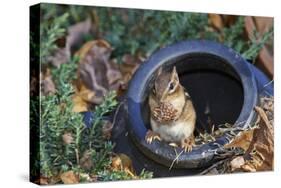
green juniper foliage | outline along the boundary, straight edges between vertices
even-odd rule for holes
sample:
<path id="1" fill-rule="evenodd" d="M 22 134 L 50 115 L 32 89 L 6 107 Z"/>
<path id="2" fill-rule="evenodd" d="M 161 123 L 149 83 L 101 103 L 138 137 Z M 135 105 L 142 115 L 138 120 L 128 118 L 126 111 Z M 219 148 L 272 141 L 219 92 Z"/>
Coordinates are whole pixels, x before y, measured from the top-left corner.
<path id="1" fill-rule="evenodd" d="M 95 33 L 92 35 L 85 35 L 85 41 L 101 38 L 102 39 L 106 39 L 114 48 L 112 57 L 117 59 L 120 64 L 123 54 L 130 54 L 134 55 L 138 53 L 148 56 L 156 50 L 169 44 L 184 40 L 195 39 L 203 39 L 219 41 L 241 53 L 246 59 L 254 60 L 257 56 L 258 52 L 273 34 L 273 30 L 269 31 L 262 36 L 262 40 L 257 40 L 258 33 L 251 39 L 245 39 L 244 34 L 244 17 L 240 16 L 234 24 L 228 27 L 224 27 L 221 32 L 211 30 L 207 14 L 167 11 L 140 10 L 134 9 L 126 9 L 99 7 L 77 6 L 69 5 L 71 6 L 51 6 L 52 13 L 58 16 L 62 16 L 65 12 L 69 13 L 68 21 L 68 25 L 91 18 L 95 26 Z M 222 34 L 223 41 L 219 40 Z M 46 17 L 51 17 L 49 13 Z"/>
<path id="2" fill-rule="evenodd" d="M 47 4 L 42 4 L 44 5 L 41 5 L 43 13 L 42 14 L 46 16 L 41 16 L 40 29 L 40 60 L 41 64 L 47 63 L 47 59 L 50 54 L 57 48 L 56 42 L 59 38 L 64 36 L 66 32 L 66 25 L 69 14 L 70 13 L 63 13 L 63 14 L 53 18 L 48 19 L 48 15 L 46 15 L 47 10 L 50 10 L 46 8 L 51 6 Z M 49 14 L 51 13 L 50 11 Z"/>
<path id="3" fill-rule="evenodd" d="M 59 173 L 61 169 L 66 169 L 66 165 L 70 169 L 77 166 L 77 163 L 75 149 L 80 149 L 81 134 L 84 128 L 81 114 L 76 113 L 72 112 L 72 103 L 71 96 L 73 92 L 71 85 L 65 83 L 57 95 L 41 96 L 41 103 L 40 126 L 40 160 L 42 172 L 42 175 L 48 177 L 55 175 Z M 63 134 L 69 133 L 73 138 L 73 142 L 67 145 L 63 140 Z"/>
<path id="4" fill-rule="evenodd" d="M 38 109 L 39 109 L 39 102 L 40 98 L 37 96 L 31 96 L 30 101 L 30 144 L 30 163 L 32 163 L 32 168 L 30 169 L 30 173 L 33 177 L 37 176 L 38 172 L 38 169 L 40 169 L 40 157 L 38 149 L 40 145 L 40 143 L 38 139 L 38 135 L 40 134 L 39 124 L 39 120 L 40 116 L 39 113 L 40 113 Z"/>
<path id="5" fill-rule="evenodd" d="M 59 68 L 55 69 L 52 69 L 52 76 L 56 85 L 58 89 L 63 88 L 63 85 L 66 84 L 70 83 L 74 80 L 75 80 L 77 76 L 76 71 L 78 67 L 78 66 L 77 62 L 79 61 L 78 57 L 74 56 L 70 62 L 63 64 L 61 64 Z"/>
<path id="6" fill-rule="evenodd" d="M 102 117 L 113 110 L 117 107 L 116 92 L 111 92 L 107 95 L 102 103 L 94 108 L 95 116 L 92 124 L 90 128 L 86 128 L 83 122 L 83 118 L 81 114 L 72 111 L 72 99 L 73 89 L 70 83 L 75 70 L 75 63 L 69 63 L 61 66 L 52 72 L 57 88 L 57 92 L 55 95 L 41 96 L 40 131 L 40 163 L 41 175 L 45 177 L 51 177 L 63 172 L 70 170 L 81 173 L 86 173 L 97 174 L 100 180 L 132 179 L 133 178 L 124 172 L 117 172 L 109 170 L 111 162 L 110 158 L 113 151 L 114 144 L 102 137 Z M 85 152 L 89 152 L 93 162 L 93 166 L 88 169 L 82 168 L 78 162 Z M 151 173 L 144 171 L 140 174 L 140 178 L 151 177 Z M 69 134 L 71 138 L 71 143 L 66 143 L 63 135 Z M 81 182 L 86 180 L 80 179 Z"/>
<path id="7" fill-rule="evenodd" d="M 156 50 L 163 46 L 183 40 L 190 39 L 198 39 L 205 35 L 206 39 L 210 39 L 214 38 L 213 34 L 207 29 L 208 21 L 208 16 L 205 14 L 192 13 L 165 11 L 139 10 L 131 10 L 104 8 L 98 8 L 96 10 L 99 21 L 99 31 L 102 36 L 111 43 L 115 49 L 112 55 L 118 57 L 127 53 L 134 54 L 138 52 L 147 55 L 149 55 Z"/>
<path id="8" fill-rule="evenodd" d="M 270 28 L 262 37 L 258 32 L 254 32 L 254 34 L 251 39 L 251 44 L 249 48 L 245 51 L 243 52 L 242 56 L 247 59 L 250 59 L 255 60 L 258 55 L 259 52 L 267 42 L 273 35 L 273 28 Z M 260 41 L 259 39 L 260 37 Z"/>

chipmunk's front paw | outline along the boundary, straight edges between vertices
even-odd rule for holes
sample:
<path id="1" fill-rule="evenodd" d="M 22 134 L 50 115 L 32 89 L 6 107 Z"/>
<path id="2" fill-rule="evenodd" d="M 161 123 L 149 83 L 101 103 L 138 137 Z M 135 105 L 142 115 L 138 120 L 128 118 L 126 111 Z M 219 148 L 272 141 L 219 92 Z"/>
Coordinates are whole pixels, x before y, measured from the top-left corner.
<path id="1" fill-rule="evenodd" d="M 191 152 L 193 147 L 194 145 L 195 147 L 195 142 L 193 137 L 189 138 L 187 138 L 183 139 L 181 143 L 181 147 L 183 148 L 185 152 Z"/>
<path id="2" fill-rule="evenodd" d="M 156 139 L 160 141 L 161 141 L 160 135 L 159 134 L 154 132 L 150 130 L 148 130 L 146 134 L 145 139 L 148 144 L 151 144 L 153 140 L 157 140 Z"/>

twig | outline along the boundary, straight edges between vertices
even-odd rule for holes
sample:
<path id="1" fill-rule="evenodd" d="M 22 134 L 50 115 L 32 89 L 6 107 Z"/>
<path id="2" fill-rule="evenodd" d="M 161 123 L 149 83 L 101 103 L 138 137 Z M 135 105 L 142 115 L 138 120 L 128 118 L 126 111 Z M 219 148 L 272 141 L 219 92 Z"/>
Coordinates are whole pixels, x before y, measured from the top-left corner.
<path id="1" fill-rule="evenodd" d="M 175 148 L 176 157 L 173 161 L 170 167 L 169 166 L 169 170 L 171 170 L 174 164 L 178 159 L 183 152 L 185 150 L 182 150 L 178 155 L 176 150 Z"/>
<path id="2" fill-rule="evenodd" d="M 77 165 L 81 164 L 80 163 L 79 158 L 79 152 L 77 148 L 75 148 L 76 157 Z"/>
<path id="3" fill-rule="evenodd" d="M 76 157 L 78 169 L 78 179 L 80 179 L 80 161 L 79 152 L 78 148 L 75 148 Z"/>
<path id="4" fill-rule="evenodd" d="M 230 159 L 228 158 L 225 159 L 220 161 L 219 161 L 210 167 L 203 171 L 204 172 L 199 173 L 199 175 L 204 175 L 210 171 L 214 168 L 222 164 L 228 160 Z"/>
<path id="5" fill-rule="evenodd" d="M 263 89 L 272 83 L 273 83 L 274 80 L 272 80 L 270 81 L 263 86 Z"/>

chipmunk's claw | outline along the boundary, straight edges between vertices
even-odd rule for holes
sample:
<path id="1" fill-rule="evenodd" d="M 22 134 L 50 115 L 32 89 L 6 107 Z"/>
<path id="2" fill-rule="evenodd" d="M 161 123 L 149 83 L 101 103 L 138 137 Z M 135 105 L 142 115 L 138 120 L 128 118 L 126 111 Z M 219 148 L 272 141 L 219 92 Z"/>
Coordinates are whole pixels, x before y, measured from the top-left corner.
<path id="1" fill-rule="evenodd" d="M 182 147 L 184 150 L 184 152 L 191 152 L 192 150 L 192 145 L 182 145 Z"/>
<path id="2" fill-rule="evenodd" d="M 194 146 L 195 146 L 194 138 L 187 138 L 183 139 L 183 140 L 181 144 L 182 149 L 183 148 L 185 152 L 191 152 L 193 147 Z"/>
<path id="3" fill-rule="evenodd" d="M 150 130 L 148 130 L 146 134 L 145 139 L 148 144 L 151 144 L 153 140 L 157 140 L 161 141 L 160 135 L 159 134 L 154 132 Z"/>
<path id="4" fill-rule="evenodd" d="M 171 142 L 173 143 L 169 143 L 169 146 L 174 147 L 178 147 L 178 144 Z"/>

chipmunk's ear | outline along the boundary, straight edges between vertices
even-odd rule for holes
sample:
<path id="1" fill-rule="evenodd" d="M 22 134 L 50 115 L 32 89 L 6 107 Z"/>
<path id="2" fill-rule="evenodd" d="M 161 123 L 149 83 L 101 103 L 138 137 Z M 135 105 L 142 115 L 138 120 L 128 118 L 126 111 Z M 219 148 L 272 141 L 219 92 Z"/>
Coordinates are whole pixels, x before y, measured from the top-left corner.
<path id="1" fill-rule="evenodd" d="M 172 74 L 171 79 L 174 80 L 179 81 L 178 72 L 177 74 L 176 66 L 174 66 L 172 72 Z"/>
<path id="2" fill-rule="evenodd" d="M 163 70 L 162 65 L 157 71 L 157 76 L 161 75 Z"/>

